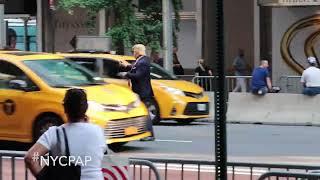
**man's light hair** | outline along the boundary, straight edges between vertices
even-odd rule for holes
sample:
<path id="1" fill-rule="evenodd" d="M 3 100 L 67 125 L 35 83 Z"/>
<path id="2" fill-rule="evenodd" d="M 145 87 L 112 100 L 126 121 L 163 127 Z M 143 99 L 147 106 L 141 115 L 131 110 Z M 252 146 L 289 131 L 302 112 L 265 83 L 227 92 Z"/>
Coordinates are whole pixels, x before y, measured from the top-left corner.
<path id="1" fill-rule="evenodd" d="M 268 60 L 261 60 L 260 63 L 260 65 L 264 64 L 268 64 Z"/>
<path id="2" fill-rule="evenodd" d="M 198 59 L 198 63 L 204 63 L 204 59 Z"/>
<path id="3" fill-rule="evenodd" d="M 132 51 L 134 51 L 140 54 L 141 55 L 146 55 L 146 47 L 142 44 L 137 44 L 132 47 Z"/>

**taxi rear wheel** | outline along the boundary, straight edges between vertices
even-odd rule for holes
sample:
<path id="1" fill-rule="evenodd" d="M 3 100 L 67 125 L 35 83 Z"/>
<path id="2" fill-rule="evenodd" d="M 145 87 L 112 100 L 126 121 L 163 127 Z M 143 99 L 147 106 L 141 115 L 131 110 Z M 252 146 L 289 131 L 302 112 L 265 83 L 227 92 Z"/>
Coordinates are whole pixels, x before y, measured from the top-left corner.
<path id="1" fill-rule="evenodd" d="M 155 124 L 155 125 L 160 123 L 161 119 L 160 116 L 160 112 L 159 107 L 157 103 L 154 99 L 152 99 L 146 103 L 146 105 L 148 109 L 150 118 L 153 124 Z"/>
<path id="2" fill-rule="evenodd" d="M 53 115 L 44 115 L 40 117 L 39 117 L 34 126 L 34 130 L 33 137 L 34 142 L 36 142 L 42 134 L 48 130 L 51 126 L 58 126 L 62 124 L 62 120 L 57 116 Z"/>

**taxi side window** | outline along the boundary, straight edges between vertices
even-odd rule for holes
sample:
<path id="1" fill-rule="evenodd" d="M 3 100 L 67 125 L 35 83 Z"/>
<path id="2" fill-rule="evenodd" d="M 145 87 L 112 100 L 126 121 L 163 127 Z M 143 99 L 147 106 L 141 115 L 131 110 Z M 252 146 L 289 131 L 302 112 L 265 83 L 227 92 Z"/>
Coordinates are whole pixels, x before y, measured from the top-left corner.
<path id="1" fill-rule="evenodd" d="M 116 61 L 108 59 L 109 60 L 104 60 L 103 63 L 104 68 L 103 68 L 104 70 L 103 75 L 107 77 L 120 79 L 120 78 L 117 74 L 119 73 L 120 69 L 120 65 L 118 61 Z"/>
<path id="2" fill-rule="evenodd" d="M 96 59 L 90 58 L 68 58 L 70 59 L 80 65 L 81 65 L 94 72 L 97 72 L 98 71 L 96 67 Z"/>
<path id="3" fill-rule="evenodd" d="M 9 81 L 12 80 L 22 80 L 26 82 L 28 87 L 36 87 L 36 86 L 27 76 L 21 69 L 14 65 L 8 62 L 0 60 L 0 89 L 10 89 L 9 85 Z"/>

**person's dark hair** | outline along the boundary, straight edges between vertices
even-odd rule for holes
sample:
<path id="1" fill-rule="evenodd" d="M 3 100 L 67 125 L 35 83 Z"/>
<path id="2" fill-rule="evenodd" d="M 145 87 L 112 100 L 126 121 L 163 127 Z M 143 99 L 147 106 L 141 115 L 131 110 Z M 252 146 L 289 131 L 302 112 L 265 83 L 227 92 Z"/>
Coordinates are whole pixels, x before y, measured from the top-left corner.
<path id="1" fill-rule="evenodd" d="M 244 50 L 242 49 L 238 49 L 238 55 L 241 57 L 245 56 L 244 55 Z"/>
<path id="2" fill-rule="evenodd" d="M 72 88 L 74 89 L 70 89 L 66 92 L 63 104 L 64 105 L 65 113 L 66 113 L 68 118 L 69 118 L 68 121 L 72 123 L 74 122 L 78 122 L 86 118 L 86 116 L 85 114 L 88 108 L 87 96 L 84 90 L 80 89 L 78 89 Z"/>

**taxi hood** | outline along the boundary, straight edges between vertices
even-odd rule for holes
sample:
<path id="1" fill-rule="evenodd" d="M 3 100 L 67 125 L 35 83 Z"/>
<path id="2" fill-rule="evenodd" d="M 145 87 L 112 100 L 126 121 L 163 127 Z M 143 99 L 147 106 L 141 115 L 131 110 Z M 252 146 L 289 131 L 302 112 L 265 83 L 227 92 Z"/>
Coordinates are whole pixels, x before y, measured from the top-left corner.
<path id="1" fill-rule="evenodd" d="M 155 84 L 159 86 L 166 86 L 174 88 L 187 92 L 195 93 L 199 93 L 203 92 L 203 89 L 199 86 L 191 82 L 186 81 L 182 80 L 152 80 L 152 84 Z"/>
<path id="2" fill-rule="evenodd" d="M 127 105 L 137 100 L 138 96 L 127 88 L 112 84 L 108 84 L 104 85 L 100 85 L 83 87 L 73 87 L 83 89 L 86 91 L 88 101 L 93 101 L 102 104 L 123 105 Z M 62 92 L 60 93 L 65 93 L 67 89 L 59 89 L 58 91 Z"/>

